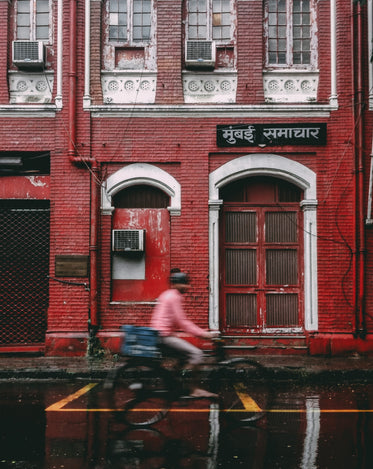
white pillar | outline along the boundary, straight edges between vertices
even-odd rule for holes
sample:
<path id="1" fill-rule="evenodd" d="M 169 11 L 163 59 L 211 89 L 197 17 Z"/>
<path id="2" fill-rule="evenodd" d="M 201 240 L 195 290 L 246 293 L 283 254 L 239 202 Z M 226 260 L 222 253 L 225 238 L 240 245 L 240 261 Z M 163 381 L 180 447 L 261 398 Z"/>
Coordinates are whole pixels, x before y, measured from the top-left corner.
<path id="1" fill-rule="evenodd" d="M 63 0 L 58 0 L 57 5 L 57 61 L 56 84 L 56 93 L 55 102 L 57 109 L 62 109 L 63 106 L 62 101 L 62 65 L 63 43 Z"/>
<path id="2" fill-rule="evenodd" d="M 337 82 L 337 73 L 336 54 L 337 50 L 336 37 L 336 0 L 330 0 L 330 25 L 331 47 L 330 57 L 331 75 L 331 94 L 329 100 L 330 105 L 338 109 Z"/>

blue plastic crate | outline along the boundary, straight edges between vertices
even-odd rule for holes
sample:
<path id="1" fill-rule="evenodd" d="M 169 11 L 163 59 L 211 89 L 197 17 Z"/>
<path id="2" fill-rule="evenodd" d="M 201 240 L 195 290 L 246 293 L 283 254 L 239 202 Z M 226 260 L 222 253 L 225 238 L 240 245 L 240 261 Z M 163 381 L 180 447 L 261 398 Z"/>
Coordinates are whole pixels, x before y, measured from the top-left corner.
<path id="1" fill-rule="evenodd" d="M 155 358 L 160 356 L 158 331 L 152 328 L 128 325 L 123 325 L 121 328 L 125 335 L 121 348 L 121 355 L 143 357 Z"/>

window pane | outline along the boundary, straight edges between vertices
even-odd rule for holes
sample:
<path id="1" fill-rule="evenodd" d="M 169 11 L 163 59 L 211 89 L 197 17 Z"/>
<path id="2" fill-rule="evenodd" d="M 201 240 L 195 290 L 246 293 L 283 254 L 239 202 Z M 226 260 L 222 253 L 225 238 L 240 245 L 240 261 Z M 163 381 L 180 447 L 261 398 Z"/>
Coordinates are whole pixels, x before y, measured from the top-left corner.
<path id="1" fill-rule="evenodd" d="M 27 28 L 23 27 L 17 27 L 17 39 L 28 40 L 30 39 L 30 30 L 27 26 Z"/>
<path id="2" fill-rule="evenodd" d="M 294 14 L 293 17 L 293 24 L 295 25 L 299 25 L 303 24 L 301 22 L 301 16 L 303 15 L 298 14 Z"/>
<path id="3" fill-rule="evenodd" d="M 286 51 L 286 40 L 284 39 L 280 39 L 278 42 L 278 50 L 281 51 Z"/>
<path id="4" fill-rule="evenodd" d="M 278 15 L 278 25 L 286 25 L 286 14 L 282 14 L 282 13 Z"/>
<path id="5" fill-rule="evenodd" d="M 293 63 L 296 64 L 302 64 L 302 54 L 298 52 L 294 52 L 293 57 Z"/>
<path id="6" fill-rule="evenodd" d="M 118 0 L 110 0 L 109 5 L 109 12 L 116 11 L 118 10 Z"/>
<path id="7" fill-rule="evenodd" d="M 197 27 L 193 26 L 191 27 L 189 27 L 188 32 L 189 39 L 197 39 L 198 35 L 198 32 Z"/>
<path id="8" fill-rule="evenodd" d="M 294 52 L 302 51 L 301 50 L 301 46 L 302 42 L 299 40 L 294 40 L 293 43 L 293 48 Z"/>
<path id="9" fill-rule="evenodd" d="M 299 13 L 301 10 L 301 1 L 299 0 L 294 0 L 293 7 L 293 12 L 295 13 Z"/>
<path id="10" fill-rule="evenodd" d="M 36 28 L 36 39 L 39 40 L 44 40 L 49 38 L 49 27 L 47 26 L 41 26 Z"/>
<path id="11" fill-rule="evenodd" d="M 124 13 L 119 13 L 118 16 L 118 25 L 123 25 L 123 26 L 127 25 L 127 15 Z"/>
<path id="12" fill-rule="evenodd" d="M 277 25 L 277 14 L 273 13 L 270 13 L 268 18 L 269 24 L 270 26 Z"/>
<path id="13" fill-rule="evenodd" d="M 304 52 L 302 55 L 303 58 L 302 63 L 305 64 L 310 64 L 311 62 L 311 56 L 309 52 Z"/>
<path id="14" fill-rule="evenodd" d="M 134 27 L 133 30 L 133 40 L 136 41 L 141 41 L 142 39 L 142 28 L 136 27 Z"/>
<path id="15" fill-rule="evenodd" d="M 38 0 L 37 3 L 37 7 L 36 5 L 37 11 L 38 13 L 47 12 L 49 12 L 49 0 Z"/>
<path id="16" fill-rule="evenodd" d="M 17 25 L 20 26 L 30 26 L 30 15 L 28 14 L 19 14 L 17 17 Z"/>
<path id="17" fill-rule="evenodd" d="M 28 0 L 18 0 L 17 5 L 17 12 L 20 13 L 30 13 L 30 1 Z"/>
<path id="18" fill-rule="evenodd" d="M 281 38 L 286 38 L 287 36 L 287 31 L 286 27 L 279 27 L 278 30 L 278 37 Z"/>
<path id="19" fill-rule="evenodd" d="M 302 29 L 298 27 L 294 27 L 293 30 L 293 35 L 294 39 L 298 39 L 302 37 Z"/>
<path id="20" fill-rule="evenodd" d="M 37 25 L 48 25 L 49 23 L 49 14 L 47 13 L 40 13 L 42 14 L 37 14 L 37 18 L 36 19 Z"/>
<path id="21" fill-rule="evenodd" d="M 197 14 L 195 13 L 190 13 L 189 18 L 189 25 L 193 25 L 194 26 L 198 24 L 197 18 Z"/>

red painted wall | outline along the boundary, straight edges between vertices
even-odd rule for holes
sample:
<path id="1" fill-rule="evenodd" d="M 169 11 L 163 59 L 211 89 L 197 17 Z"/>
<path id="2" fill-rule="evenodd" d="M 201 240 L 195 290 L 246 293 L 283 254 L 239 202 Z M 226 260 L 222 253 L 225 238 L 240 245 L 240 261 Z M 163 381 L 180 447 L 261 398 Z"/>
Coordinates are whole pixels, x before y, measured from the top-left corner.
<path id="1" fill-rule="evenodd" d="M 111 228 L 129 226 L 128 212 L 116 210 L 112 216 L 99 214 L 98 316 L 103 340 L 116 334 L 119 326 L 125 322 L 148 324 L 155 297 L 165 288 L 170 267 L 177 267 L 190 273 L 192 288 L 186 299 L 187 312 L 192 319 L 205 328 L 208 323 L 209 266 L 208 249 L 208 179 L 210 173 L 225 163 L 243 155 L 273 153 L 301 163 L 317 173 L 317 187 L 319 332 L 306 340 L 308 346 L 317 353 L 330 353 L 333 339 L 342 341 L 335 349 L 361 350 L 365 353 L 371 349 L 371 336 L 360 345 L 354 340 L 355 322 L 353 273 L 356 257 L 355 227 L 356 199 L 355 185 L 354 108 L 353 57 L 351 23 L 351 1 L 337 0 L 337 74 L 338 110 L 297 115 L 286 112 L 286 106 L 268 105 L 266 112 L 245 109 L 244 117 L 193 112 L 193 106 L 178 117 L 168 115 L 166 110 L 158 111 L 150 104 L 140 116 L 135 105 L 118 114 L 92 113 L 83 109 L 84 81 L 84 2 L 77 2 L 77 45 L 76 152 L 78 156 L 96 158 L 99 168 L 96 183 L 99 187 L 111 174 L 132 163 L 144 162 L 155 165 L 172 175 L 181 185 L 182 205 L 181 216 L 170 216 L 165 210 L 161 216 L 162 233 L 151 225 L 152 216 L 139 216 L 138 223 L 147 230 L 146 251 L 146 281 L 111 281 Z M 91 199 L 93 190 L 89 165 L 71 163 L 68 156 L 70 137 L 68 132 L 69 64 L 69 30 L 65 28 L 63 34 L 63 108 L 51 117 L 37 113 L 4 109 L 0 116 L 0 134 L 3 151 L 51 151 L 51 176 L 37 179 L 47 185 L 35 186 L 29 178 L 0 178 L 0 198 L 51 198 L 50 275 L 50 299 L 48 317 L 47 350 L 49 354 L 85 354 L 90 305 L 89 293 L 83 284 L 89 284 L 89 278 L 65 277 L 66 284 L 55 281 L 55 255 L 90 255 Z M 221 148 L 216 146 L 216 126 L 220 124 L 253 123 L 294 123 L 299 122 L 326 122 L 328 130 L 326 145 L 318 147 L 296 146 L 237 148 Z M 263 83 L 262 0 L 237 3 L 237 60 L 238 72 L 237 105 L 263 105 Z M 158 68 L 156 105 L 182 105 L 181 41 L 182 35 L 181 2 L 158 2 Z M 330 3 L 318 1 L 319 88 L 317 104 L 328 104 L 330 92 Z M 91 2 L 91 65 L 90 88 L 92 104 L 102 106 L 100 21 L 102 2 Z M 10 2 L 0 2 L 0 76 L 0 107 L 9 105 L 8 85 L 9 51 L 11 37 Z M 367 226 L 365 313 L 368 334 L 373 334 L 372 267 L 372 231 Z M 372 114 L 366 105 L 363 113 L 364 137 L 364 206 L 367 202 L 372 132 Z M 364 9 L 364 68 L 368 68 L 366 14 Z M 55 70 L 56 27 L 49 66 Z M 65 24 L 70 20 L 69 2 L 63 2 Z M 367 105 L 368 86 L 366 70 L 364 76 L 364 101 Z"/>

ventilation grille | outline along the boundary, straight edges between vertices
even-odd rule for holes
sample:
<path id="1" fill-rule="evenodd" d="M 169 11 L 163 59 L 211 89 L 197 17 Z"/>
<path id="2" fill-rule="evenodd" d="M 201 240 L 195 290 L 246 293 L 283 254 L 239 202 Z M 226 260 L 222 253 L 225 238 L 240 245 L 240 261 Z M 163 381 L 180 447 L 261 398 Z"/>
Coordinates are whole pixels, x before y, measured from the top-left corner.
<path id="1" fill-rule="evenodd" d="M 115 252 L 139 252 L 144 251 L 144 238 L 145 230 L 113 230 L 112 235 L 112 250 Z"/>
<path id="2" fill-rule="evenodd" d="M 215 63 L 215 43 L 212 41 L 186 41 L 186 52 L 185 61 L 187 66 L 198 67 L 214 67 Z"/>
<path id="3" fill-rule="evenodd" d="M 42 41 L 13 41 L 12 46 L 12 58 L 13 64 L 19 67 L 40 67 L 44 65 L 44 45 Z"/>

